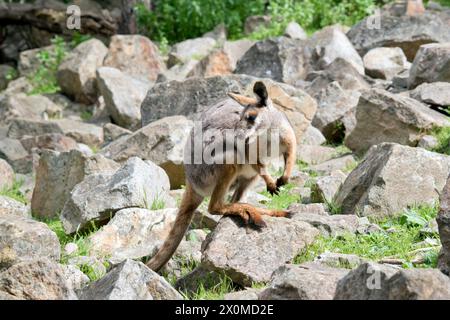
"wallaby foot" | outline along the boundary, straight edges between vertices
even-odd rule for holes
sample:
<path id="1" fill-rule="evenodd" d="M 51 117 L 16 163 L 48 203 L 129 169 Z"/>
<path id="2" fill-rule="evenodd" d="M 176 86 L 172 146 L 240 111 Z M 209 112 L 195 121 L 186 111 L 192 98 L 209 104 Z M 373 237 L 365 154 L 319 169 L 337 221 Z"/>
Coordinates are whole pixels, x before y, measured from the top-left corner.
<path id="1" fill-rule="evenodd" d="M 243 219 L 245 224 L 251 223 L 259 227 L 264 227 L 267 225 L 262 218 L 262 210 L 247 204 L 235 203 L 231 204 L 225 204 L 219 207 L 219 206 L 210 209 L 210 214 L 221 215 L 235 215 L 239 216 Z"/>

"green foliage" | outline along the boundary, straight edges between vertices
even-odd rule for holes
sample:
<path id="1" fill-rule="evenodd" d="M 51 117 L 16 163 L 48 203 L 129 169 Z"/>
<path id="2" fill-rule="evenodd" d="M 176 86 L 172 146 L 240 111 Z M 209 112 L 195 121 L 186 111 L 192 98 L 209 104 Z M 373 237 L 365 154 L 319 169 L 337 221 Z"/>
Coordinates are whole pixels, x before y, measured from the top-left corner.
<path id="1" fill-rule="evenodd" d="M 296 192 L 292 192 L 292 190 L 296 186 L 292 184 L 288 184 L 280 188 L 280 192 L 276 195 L 272 195 L 267 191 L 260 193 L 271 199 L 266 205 L 269 209 L 282 210 L 287 209 L 291 204 L 300 202 L 302 197 Z"/>
<path id="2" fill-rule="evenodd" d="M 85 111 L 82 111 L 80 116 L 82 120 L 87 121 L 91 120 L 93 116 L 93 113 L 92 112 L 88 110 L 83 110 Z"/>
<path id="3" fill-rule="evenodd" d="M 211 280 L 207 278 L 202 280 L 199 285 L 197 292 L 193 293 L 184 293 L 185 297 L 192 300 L 223 300 L 225 294 L 235 291 L 236 287 L 230 278 L 223 274 L 220 277 L 220 281 L 216 284 L 212 286 L 206 284 Z"/>
<path id="4" fill-rule="evenodd" d="M 315 242 L 295 258 L 294 262 L 299 264 L 307 261 L 311 261 L 319 255 L 327 251 L 331 252 L 349 254 L 355 254 L 363 258 L 376 261 L 388 257 L 394 257 L 405 261 L 404 267 L 412 267 L 412 261 L 414 257 L 414 250 L 428 246 L 422 242 L 426 239 L 421 230 L 428 222 L 436 217 L 439 207 L 437 204 L 433 206 L 427 205 L 416 206 L 412 208 L 406 209 L 396 218 L 385 219 L 378 222 L 383 231 L 366 234 L 346 234 L 341 236 L 331 237 L 320 236 Z M 432 247 L 430 251 L 426 254 L 425 261 L 421 267 L 436 267 L 438 250 L 438 247 Z M 439 235 L 435 233 L 432 238 L 439 241 Z"/>
<path id="5" fill-rule="evenodd" d="M 24 204 L 27 204 L 27 201 L 24 195 L 20 190 L 24 182 L 23 179 L 19 179 L 21 180 L 15 180 L 12 187 L 10 188 L 6 188 L 0 189 L 0 195 L 8 197 L 13 199 Z"/>
<path id="6" fill-rule="evenodd" d="M 441 128 L 435 128 L 431 131 L 431 135 L 433 135 L 438 141 L 438 145 L 432 150 L 436 152 L 445 154 L 450 155 L 450 127 L 443 127 Z"/>
<path id="7" fill-rule="evenodd" d="M 38 58 L 40 65 L 35 73 L 27 77 L 34 88 L 28 93 L 32 95 L 37 94 L 54 93 L 60 91 L 60 89 L 57 83 L 56 74 L 59 66 L 66 55 L 67 51 L 67 45 L 62 37 L 56 36 L 52 41 L 53 46 L 51 50 L 43 50 L 38 54 Z"/>
<path id="8" fill-rule="evenodd" d="M 73 48 L 74 48 L 83 42 L 90 40 L 93 37 L 90 35 L 82 34 L 77 31 L 73 34 L 72 39 L 70 42 L 70 47 Z"/>
<path id="9" fill-rule="evenodd" d="M 16 69 L 13 69 L 9 70 L 5 76 L 5 78 L 6 80 L 11 81 L 17 78 L 18 76 L 18 71 Z"/>

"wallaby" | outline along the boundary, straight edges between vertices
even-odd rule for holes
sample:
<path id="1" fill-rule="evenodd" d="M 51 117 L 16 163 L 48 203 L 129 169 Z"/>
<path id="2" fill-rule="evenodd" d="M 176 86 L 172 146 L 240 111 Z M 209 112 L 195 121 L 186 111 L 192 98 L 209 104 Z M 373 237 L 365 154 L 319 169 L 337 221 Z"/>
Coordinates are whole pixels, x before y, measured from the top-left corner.
<path id="1" fill-rule="evenodd" d="M 223 132 L 229 129 L 245 141 L 245 159 L 248 161 L 251 144 L 256 144 L 258 151 L 261 146 L 260 137 L 266 132 L 276 129 L 279 133 L 279 154 L 270 154 L 267 159 L 258 157 L 254 165 L 248 162 L 218 163 L 209 164 L 203 163 L 197 164 L 185 161 L 186 187 L 177 217 L 167 239 L 158 252 L 147 264 L 152 270 L 157 271 L 167 263 L 177 248 L 189 226 L 194 213 L 205 197 L 211 196 L 208 209 L 211 214 L 222 215 L 236 215 L 242 217 L 245 223 L 251 222 L 260 228 L 266 226 L 262 216 L 285 217 L 290 213 L 280 210 L 271 210 L 255 207 L 241 202 L 248 187 L 260 176 L 264 179 L 268 191 L 273 194 L 278 192 L 280 187 L 287 183 L 291 175 L 296 159 L 296 137 L 293 129 L 285 114 L 274 107 L 263 82 L 257 81 L 252 89 L 257 98 L 252 98 L 234 93 L 227 94 L 233 99 L 227 99 L 213 106 L 204 112 L 201 117 L 201 130 L 203 134 L 207 131 Z M 283 175 L 275 181 L 267 171 L 268 162 L 274 157 L 279 158 L 282 154 L 285 163 Z M 194 138 L 194 128 L 191 133 L 191 140 L 186 144 L 187 155 L 191 161 L 193 156 L 192 142 Z M 215 142 L 208 136 L 203 136 L 201 143 L 205 149 Z M 235 190 L 230 203 L 224 202 L 230 188 Z M 231 159 L 235 159 L 235 155 L 231 155 Z"/>

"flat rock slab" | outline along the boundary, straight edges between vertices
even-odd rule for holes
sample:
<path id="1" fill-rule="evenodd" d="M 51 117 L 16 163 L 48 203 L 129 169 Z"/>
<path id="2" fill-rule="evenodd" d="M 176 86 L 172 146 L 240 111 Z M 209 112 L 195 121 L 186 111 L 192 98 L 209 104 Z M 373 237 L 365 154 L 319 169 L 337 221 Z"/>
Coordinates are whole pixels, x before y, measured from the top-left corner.
<path id="1" fill-rule="evenodd" d="M 213 232 L 209 234 L 202 246 L 203 251 L 202 262 L 208 269 L 223 272 L 235 282 L 248 287 L 255 282 L 267 282 L 270 278 L 272 272 L 282 265 L 292 260 L 303 248 L 312 243 L 319 232 L 307 223 L 283 218 L 264 217 L 268 227 L 259 230 L 243 226 L 241 220 L 237 218 L 223 217 Z"/>

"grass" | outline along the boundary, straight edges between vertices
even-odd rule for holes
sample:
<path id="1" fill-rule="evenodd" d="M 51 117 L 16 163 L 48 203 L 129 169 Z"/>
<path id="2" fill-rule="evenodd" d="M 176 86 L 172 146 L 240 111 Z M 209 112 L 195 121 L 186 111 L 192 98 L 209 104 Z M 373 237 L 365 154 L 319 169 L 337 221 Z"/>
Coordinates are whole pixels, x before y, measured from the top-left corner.
<path id="1" fill-rule="evenodd" d="M 92 119 L 93 115 L 93 113 L 91 111 L 85 110 L 83 111 L 82 111 L 80 116 L 83 121 L 88 121 Z"/>
<path id="2" fill-rule="evenodd" d="M 220 279 L 217 284 L 209 288 L 205 289 L 205 285 L 202 283 L 199 284 L 198 291 L 194 293 L 188 294 L 184 294 L 187 299 L 194 300 L 223 300 L 226 293 L 230 293 L 236 290 L 236 286 L 228 276 L 224 275 L 220 275 Z"/>
<path id="3" fill-rule="evenodd" d="M 280 192 L 276 195 L 271 195 L 267 190 L 260 193 L 270 199 L 266 205 L 269 209 L 282 210 L 287 209 L 291 204 L 300 202 L 302 197 L 297 193 L 291 192 L 296 186 L 292 184 L 288 184 L 280 188 Z"/>
<path id="4" fill-rule="evenodd" d="M 299 264 L 307 261 L 311 261 L 319 255 L 327 251 L 331 252 L 347 254 L 354 254 L 366 259 L 377 261 L 384 258 L 393 258 L 403 260 L 403 268 L 409 268 L 414 266 L 435 268 L 437 264 L 438 247 L 432 247 L 425 257 L 425 261 L 419 265 L 414 265 L 413 262 L 415 256 L 414 251 L 427 246 L 419 243 L 426 239 L 426 237 L 421 230 L 428 222 L 436 217 L 439 205 L 422 205 L 406 209 L 397 217 L 378 221 L 379 225 L 384 231 L 367 234 L 347 234 L 335 237 L 329 237 L 321 236 L 311 245 L 298 256 L 294 259 L 294 263 Z M 439 241 L 439 234 L 434 234 L 430 237 Z"/>
<path id="5" fill-rule="evenodd" d="M 16 179 L 13 184 L 14 185 L 10 188 L 5 188 L 1 190 L 0 191 L 0 195 L 8 197 L 13 199 L 24 204 L 27 204 L 27 201 L 24 195 L 20 190 L 20 189 L 23 185 L 24 181 L 23 179 L 19 179 L 19 180 Z"/>
<path id="6" fill-rule="evenodd" d="M 443 127 L 441 128 L 435 128 L 431 130 L 430 134 L 435 137 L 438 141 L 438 144 L 432 151 L 448 155 L 450 155 L 450 127 Z"/>

